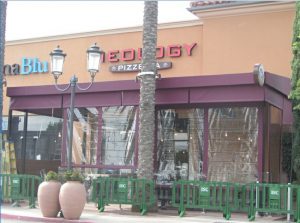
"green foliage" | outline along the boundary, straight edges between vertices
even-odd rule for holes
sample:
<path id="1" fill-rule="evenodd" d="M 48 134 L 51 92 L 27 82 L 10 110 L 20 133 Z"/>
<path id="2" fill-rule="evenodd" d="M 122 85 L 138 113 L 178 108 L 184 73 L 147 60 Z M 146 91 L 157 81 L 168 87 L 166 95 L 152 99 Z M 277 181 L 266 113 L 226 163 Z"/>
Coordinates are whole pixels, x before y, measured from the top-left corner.
<path id="1" fill-rule="evenodd" d="M 59 181 L 59 178 L 57 173 L 53 171 L 49 171 L 46 175 L 45 180 L 48 181 Z"/>
<path id="2" fill-rule="evenodd" d="M 294 172 L 296 172 L 297 183 L 300 183 L 300 170 L 299 172 L 300 168 L 300 156 L 296 156 L 294 159 L 293 165 L 293 169 L 295 170 L 299 170 Z"/>
<path id="3" fill-rule="evenodd" d="M 288 132 L 284 132 L 282 138 L 282 168 L 287 174 L 288 175 L 288 179 L 291 179 L 291 173 L 292 165 L 291 167 L 292 149 L 292 133 Z"/>
<path id="4" fill-rule="evenodd" d="M 296 111 L 300 111 L 300 78 L 297 82 L 294 90 L 292 90 L 289 96 L 289 99 L 291 99 L 293 103 L 293 109 L 295 112 L 294 111 L 294 116 L 296 115 Z"/>
<path id="5" fill-rule="evenodd" d="M 78 171 L 67 171 L 64 175 L 64 179 L 67 181 L 78 181 L 82 183 L 84 182 L 84 176 Z"/>

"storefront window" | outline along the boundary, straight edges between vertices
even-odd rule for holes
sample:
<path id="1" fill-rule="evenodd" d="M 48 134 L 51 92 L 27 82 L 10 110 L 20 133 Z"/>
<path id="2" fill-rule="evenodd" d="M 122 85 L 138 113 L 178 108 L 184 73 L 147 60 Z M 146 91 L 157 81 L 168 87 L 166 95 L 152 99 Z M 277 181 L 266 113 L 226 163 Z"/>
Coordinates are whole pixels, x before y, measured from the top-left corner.
<path id="1" fill-rule="evenodd" d="M 115 107 L 106 107 L 102 108 L 102 139 L 101 156 L 102 164 L 107 165 L 122 165 L 129 166 L 133 165 L 134 157 L 135 140 L 136 124 L 136 112 L 137 108 L 133 106 L 117 106 Z"/>
<path id="2" fill-rule="evenodd" d="M 208 157 L 208 180 L 211 181 L 246 182 L 254 182 L 257 178 L 257 164 L 258 150 L 257 146 L 258 128 L 258 108 L 240 107 L 235 107 L 233 108 L 213 108 L 209 109 L 209 134 Z"/>
<path id="3" fill-rule="evenodd" d="M 203 147 L 204 125 L 203 123 L 204 119 L 204 113 L 203 109 L 166 109 L 158 111 L 158 115 L 157 148 L 158 148 L 157 157 L 158 168 L 157 173 L 157 183 L 168 183 L 174 180 L 185 179 L 199 179 L 204 176 L 202 175 L 203 165 Z"/>
<path id="4" fill-rule="evenodd" d="M 269 125 L 269 160 L 269 171 L 265 172 L 263 176 L 264 178 L 263 180 L 267 182 L 277 183 L 280 182 L 281 161 L 280 157 L 281 151 L 280 153 L 281 147 L 281 142 L 282 120 L 282 110 L 274 106 L 270 105 L 270 111 L 269 109 L 270 114 Z"/>
<path id="5" fill-rule="evenodd" d="M 24 136 L 26 135 L 26 146 L 25 151 L 25 158 L 28 160 L 61 160 L 61 150 L 62 128 L 62 119 L 57 117 L 51 116 L 51 110 L 49 110 L 50 116 L 42 115 L 28 114 L 27 129 L 26 134 L 24 134 L 24 123 L 25 113 L 15 112 L 13 113 L 12 122 L 11 133 L 10 137 L 13 142 L 16 153 L 17 159 L 21 159 L 22 153 L 22 144 L 24 140 Z"/>
<path id="6" fill-rule="evenodd" d="M 61 149 L 62 125 L 63 121 L 59 118 L 49 116 L 45 116 L 29 115 L 28 117 L 28 121 L 26 145 L 26 159 L 37 160 L 60 160 L 61 156 Z"/>
<path id="7" fill-rule="evenodd" d="M 75 108 L 74 111 L 73 134 L 73 148 L 72 146 L 73 151 L 72 156 L 74 164 L 81 164 L 96 165 L 97 161 L 97 155 L 96 157 L 97 152 L 98 136 L 98 112 L 97 108 L 90 107 L 92 108 Z"/>
<path id="8" fill-rule="evenodd" d="M 25 113 L 23 112 L 13 111 L 11 121 L 11 130 L 10 138 L 14 145 L 16 156 L 17 159 L 22 159 L 22 145 L 23 137 L 24 119 Z"/>

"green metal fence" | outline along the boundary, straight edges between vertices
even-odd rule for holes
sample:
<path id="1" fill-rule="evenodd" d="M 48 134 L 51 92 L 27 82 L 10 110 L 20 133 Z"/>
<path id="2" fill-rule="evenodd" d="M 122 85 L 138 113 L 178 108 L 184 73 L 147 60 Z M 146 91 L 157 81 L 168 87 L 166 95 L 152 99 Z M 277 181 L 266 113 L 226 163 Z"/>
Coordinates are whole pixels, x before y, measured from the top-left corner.
<path id="1" fill-rule="evenodd" d="M 220 211 L 227 220 L 230 219 L 232 211 L 248 211 L 248 205 L 250 197 L 247 191 L 251 191 L 250 190 L 250 186 L 243 185 L 224 182 L 215 182 L 193 181 L 187 181 L 182 180 L 174 182 L 172 192 L 172 206 L 178 208 L 178 212 L 179 216 L 183 216 L 185 214 L 186 208 L 195 209 L 200 209 Z"/>
<path id="2" fill-rule="evenodd" d="M 98 210 L 103 213 L 105 205 L 112 204 L 129 204 L 140 207 L 140 211 L 143 216 L 146 213 L 149 207 L 153 206 L 156 202 L 154 190 L 154 181 L 150 180 L 143 179 L 123 178 L 118 178 L 102 177 L 104 178 L 99 178 L 93 181 L 93 187 L 92 200 L 98 203 Z"/>
<path id="3" fill-rule="evenodd" d="M 296 185 L 286 184 L 285 185 L 281 184 L 272 184 L 260 183 L 256 183 L 251 185 L 251 200 L 248 215 L 249 220 L 251 221 L 255 220 L 255 216 L 257 212 L 264 213 L 286 214 L 289 221 L 290 216 L 294 216 L 294 220 L 300 223 L 300 217 L 299 219 L 300 209 L 300 187 Z"/>
<path id="4" fill-rule="evenodd" d="M 29 205 L 32 209 L 33 208 L 35 207 L 35 203 L 37 196 L 37 192 L 38 186 L 41 182 L 42 181 L 40 177 L 31 175 L 6 174 L 0 174 L 1 192 L 1 200 L 9 200 L 7 199 L 14 201 L 27 200 L 29 201 Z"/>
<path id="5" fill-rule="evenodd" d="M 183 216 L 187 208 L 192 209 L 199 209 L 220 211 L 225 219 L 229 220 L 232 212 L 247 212 L 249 221 L 254 221 L 257 213 L 279 214 L 283 214 L 287 215 L 287 222 L 293 216 L 295 222 L 300 223 L 300 186 L 288 184 L 272 184 L 260 183 L 242 184 L 222 182 L 189 181 L 182 180 L 173 182 L 172 189 L 172 195 L 171 202 L 172 206 L 178 208 L 178 212 L 179 216 Z M 100 212 L 104 211 L 105 205 L 112 204 L 128 204 L 139 207 L 142 215 L 146 213 L 148 209 L 156 204 L 155 185 L 154 180 L 128 178 L 101 177 L 93 181 L 92 200 L 98 204 L 98 208 Z M 1 200 L 9 199 L 13 201 L 28 200 L 31 208 L 35 207 L 35 202 L 37 198 L 37 190 L 39 185 L 42 181 L 41 177 L 29 175 L 7 174 L 0 174 L 1 194 Z"/>
<path id="6" fill-rule="evenodd" d="M 248 213 L 248 219 L 251 221 L 255 220 L 256 213 L 281 214 L 286 214 L 288 222 L 291 216 L 294 216 L 294 220 L 300 223 L 300 186 L 288 184 L 284 185 L 280 184 L 266 184 L 262 183 L 240 184 L 224 182 L 214 182 L 192 181 L 179 180 L 174 182 L 172 190 L 172 206 L 178 208 L 178 212 L 179 216 L 183 216 L 187 208 L 192 209 L 198 209 L 213 210 L 222 212 L 225 219 L 229 220 L 232 212 L 244 212 Z"/>

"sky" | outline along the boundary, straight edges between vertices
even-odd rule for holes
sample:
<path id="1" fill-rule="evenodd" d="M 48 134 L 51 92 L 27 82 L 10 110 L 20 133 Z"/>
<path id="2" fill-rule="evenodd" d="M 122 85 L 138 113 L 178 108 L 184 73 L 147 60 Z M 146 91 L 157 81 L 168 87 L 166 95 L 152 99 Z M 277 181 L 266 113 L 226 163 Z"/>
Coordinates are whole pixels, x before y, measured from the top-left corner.
<path id="1" fill-rule="evenodd" d="M 6 41 L 59 35 L 94 31 L 117 28 L 138 26 L 142 25 L 143 15 L 143 1 L 8 1 L 6 27 Z M 198 18 L 188 11 L 190 1 L 159 1 L 159 7 L 158 23 L 163 23 L 175 21 L 184 21 L 197 19 Z"/>

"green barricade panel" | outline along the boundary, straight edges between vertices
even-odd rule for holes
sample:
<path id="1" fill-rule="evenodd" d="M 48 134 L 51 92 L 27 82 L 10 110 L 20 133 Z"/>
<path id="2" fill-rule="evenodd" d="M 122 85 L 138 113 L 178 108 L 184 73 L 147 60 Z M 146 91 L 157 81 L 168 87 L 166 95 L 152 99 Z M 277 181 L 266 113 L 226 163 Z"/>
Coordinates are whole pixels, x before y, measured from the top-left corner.
<path id="1" fill-rule="evenodd" d="M 120 180 L 122 181 L 118 181 L 117 188 L 117 194 L 119 202 L 123 203 L 127 203 L 128 189 L 128 180 L 122 180 L 124 181 Z"/>
<path id="2" fill-rule="evenodd" d="M 270 186 L 269 191 L 269 208 L 274 209 L 279 209 L 280 207 L 280 188 L 275 186 Z"/>
<path id="3" fill-rule="evenodd" d="M 208 185 L 201 185 L 200 188 L 200 199 L 199 197 L 200 201 L 200 205 L 203 206 L 209 206 L 210 204 L 210 186 Z"/>
<path id="4" fill-rule="evenodd" d="M 20 195 L 20 184 L 21 182 L 19 177 L 13 176 L 11 178 L 11 195 L 12 199 L 16 199 L 14 198 L 18 199 Z"/>
<path id="5" fill-rule="evenodd" d="M 118 184 L 118 192 L 121 193 L 127 193 L 128 189 L 128 185 L 126 181 L 120 181 Z"/>

